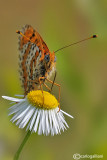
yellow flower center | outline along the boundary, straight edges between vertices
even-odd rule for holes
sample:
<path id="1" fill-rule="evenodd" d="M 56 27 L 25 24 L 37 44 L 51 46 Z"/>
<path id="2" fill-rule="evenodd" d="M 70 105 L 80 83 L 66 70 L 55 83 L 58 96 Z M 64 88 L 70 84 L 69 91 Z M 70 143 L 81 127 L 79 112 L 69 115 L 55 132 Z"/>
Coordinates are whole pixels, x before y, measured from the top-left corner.
<path id="1" fill-rule="evenodd" d="M 48 92 L 44 91 L 43 90 L 43 94 L 41 90 L 36 90 L 34 91 L 30 91 L 27 96 L 28 101 L 33 105 L 39 108 L 49 109 L 53 109 L 57 107 L 58 107 L 59 104 L 56 98 L 54 97 L 56 96 L 54 96 Z"/>

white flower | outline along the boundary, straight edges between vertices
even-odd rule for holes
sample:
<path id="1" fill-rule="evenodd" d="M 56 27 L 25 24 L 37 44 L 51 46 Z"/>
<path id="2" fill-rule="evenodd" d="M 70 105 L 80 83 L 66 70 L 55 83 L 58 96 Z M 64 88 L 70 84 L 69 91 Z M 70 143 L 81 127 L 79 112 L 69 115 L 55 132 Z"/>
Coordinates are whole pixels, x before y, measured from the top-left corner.
<path id="1" fill-rule="evenodd" d="M 17 103 L 15 104 L 11 107 L 8 109 L 10 110 L 9 115 L 13 115 L 12 119 L 10 120 L 17 123 L 15 124 L 19 126 L 19 128 L 23 128 L 27 125 L 26 130 L 30 130 L 32 132 L 38 132 L 39 136 L 41 134 L 47 135 L 51 134 L 52 135 L 61 133 L 61 129 L 63 131 L 68 127 L 69 129 L 69 127 L 63 115 L 64 114 L 65 114 L 70 117 L 73 118 L 72 116 L 60 109 L 60 112 L 58 106 L 58 102 L 54 96 L 48 92 L 44 91 L 43 90 L 43 95 L 41 91 L 42 90 L 38 90 L 34 91 L 31 91 L 24 99 L 14 98 L 6 96 L 2 96 L 3 98 Z M 43 97 L 44 95 L 44 103 L 43 101 Z"/>

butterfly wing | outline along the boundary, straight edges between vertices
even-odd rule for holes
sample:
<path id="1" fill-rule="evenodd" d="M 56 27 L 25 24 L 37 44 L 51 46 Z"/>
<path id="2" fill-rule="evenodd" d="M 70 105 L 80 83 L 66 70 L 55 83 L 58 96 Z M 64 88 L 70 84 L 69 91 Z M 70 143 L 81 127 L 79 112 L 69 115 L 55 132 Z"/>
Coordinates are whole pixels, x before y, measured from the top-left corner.
<path id="1" fill-rule="evenodd" d="M 19 57 L 19 68 L 20 78 L 22 83 L 22 87 L 24 87 L 25 93 L 25 94 L 31 90 L 34 89 L 34 84 L 29 81 L 31 80 L 35 80 L 35 78 L 38 79 L 40 73 L 38 68 L 40 65 L 41 64 L 40 61 L 42 61 L 44 57 L 45 52 L 49 52 L 49 50 L 46 44 L 43 40 L 42 38 L 37 31 L 36 31 L 29 25 L 25 25 L 22 30 L 21 33 L 25 36 L 20 35 L 19 38 L 19 48 L 20 52 Z M 38 81 L 37 84 L 38 86 Z"/>

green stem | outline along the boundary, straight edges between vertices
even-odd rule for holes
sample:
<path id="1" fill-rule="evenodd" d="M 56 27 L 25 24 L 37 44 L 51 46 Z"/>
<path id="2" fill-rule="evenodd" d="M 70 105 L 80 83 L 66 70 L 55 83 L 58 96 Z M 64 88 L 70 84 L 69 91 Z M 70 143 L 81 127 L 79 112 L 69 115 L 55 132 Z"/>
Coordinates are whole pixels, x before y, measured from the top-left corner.
<path id="1" fill-rule="evenodd" d="M 14 160 L 18 160 L 21 152 L 23 148 L 29 137 L 31 133 L 31 131 L 29 130 L 26 135 L 21 144 L 14 157 Z"/>

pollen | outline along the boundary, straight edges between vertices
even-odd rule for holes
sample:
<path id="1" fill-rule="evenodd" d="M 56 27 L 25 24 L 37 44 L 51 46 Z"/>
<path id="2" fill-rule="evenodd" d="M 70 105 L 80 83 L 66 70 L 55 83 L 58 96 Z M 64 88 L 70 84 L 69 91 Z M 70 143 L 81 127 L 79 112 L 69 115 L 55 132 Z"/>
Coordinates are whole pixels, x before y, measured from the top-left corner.
<path id="1" fill-rule="evenodd" d="M 27 96 L 27 98 L 29 102 L 30 103 L 37 108 L 48 109 L 53 109 L 57 107 L 58 107 L 59 104 L 57 100 L 54 95 L 50 94 L 49 92 L 43 91 L 43 94 L 41 90 L 36 90 L 34 91 L 30 91 Z"/>

